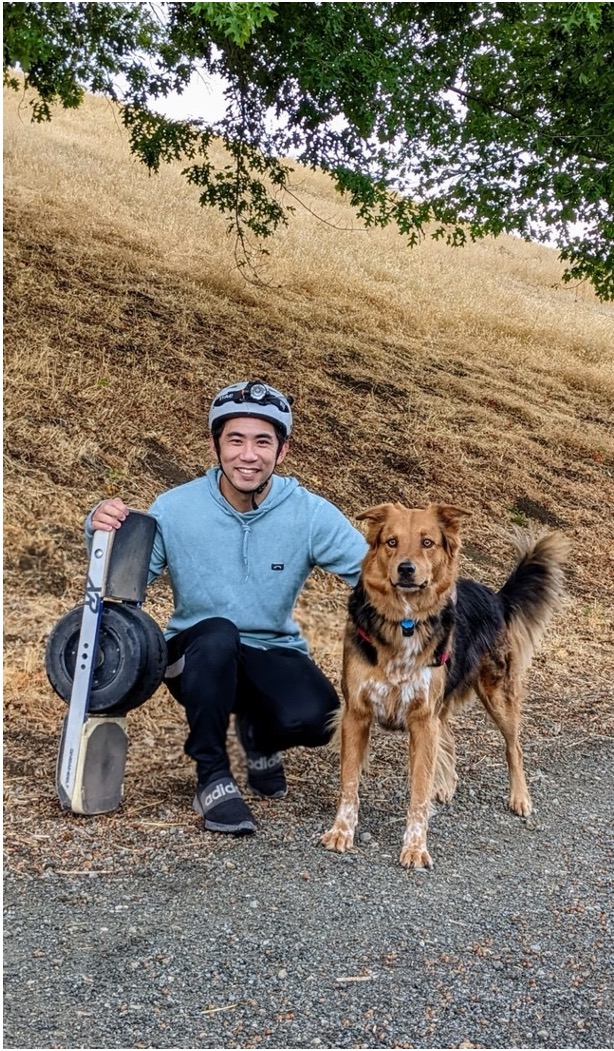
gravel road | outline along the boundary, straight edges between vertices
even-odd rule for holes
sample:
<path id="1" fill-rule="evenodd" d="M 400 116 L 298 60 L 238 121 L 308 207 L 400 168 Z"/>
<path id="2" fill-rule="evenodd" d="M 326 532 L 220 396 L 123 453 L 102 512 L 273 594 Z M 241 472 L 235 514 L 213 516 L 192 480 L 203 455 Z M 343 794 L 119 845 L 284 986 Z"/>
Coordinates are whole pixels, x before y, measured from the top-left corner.
<path id="1" fill-rule="evenodd" d="M 614 947 L 607 931 L 612 908 L 612 740 L 590 738 L 531 744 L 526 761 L 536 814 L 525 822 L 504 811 L 505 771 L 476 761 L 464 775 L 455 800 L 431 821 L 430 845 L 436 867 L 431 873 L 407 872 L 396 864 L 403 826 L 403 783 L 400 769 L 387 802 L 375 794 L 373 773 L 365 780 L 359 848 L 344 857 L 320 849 L 317 838 L 333 817 L 329 786 L 307 793 L 303 784 L 286 800 L 255 804 L 261 831 L 249 840 L 195 834 L 193 842 L 207 844 L 206 852 L 180 850 L 181 828 L 170 829 L 161 845 L 123 872 L 66 874 L 50 865 L 39 877 L 7 872 L 5 891 L 5 1048 L 453 1048 L 457 1047 L 610 1048 L 614 1037 L 611 997 Z"/>

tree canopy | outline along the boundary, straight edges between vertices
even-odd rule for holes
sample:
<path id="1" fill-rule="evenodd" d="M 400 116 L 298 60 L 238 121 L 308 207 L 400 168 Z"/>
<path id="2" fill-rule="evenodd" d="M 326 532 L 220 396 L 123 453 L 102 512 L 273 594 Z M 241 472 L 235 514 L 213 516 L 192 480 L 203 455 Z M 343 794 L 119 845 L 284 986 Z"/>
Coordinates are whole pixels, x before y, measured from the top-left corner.
<path id="1" fill-rule="evenodd" d="M 32 120 L 50 120 L 53 105 L 79 106 L 85 91 L 104 92 L 119 101 L 133 152 L 154 172 L 165 161 L 183 159 L 188 180 L 199 187 L 201 204 L 222 210 L 245 258 L 252 237 L 264 245 L 293 210 L 290 180 L 293 161 L 328 172 L 366 225 L 396 224 L 410 245 L 429 235 L 454 244 L 505 232 L 558 245 L 567 280 L 590 280 L 601 298 L 614 300 L 614 4 L 604 3 L 245 3 L 4 3 L 4 81 L 22 90 L 14 71 L 21 69 L 27 87 L 33 88 Z M 220 120 L 172 120 L 156 112 L 156 100 L 185 89 L 196 69 L 223 77 L 227 112 Z M 228 162 L 215 165 L 211 145 L 220 138 L 228 150 Z"/>

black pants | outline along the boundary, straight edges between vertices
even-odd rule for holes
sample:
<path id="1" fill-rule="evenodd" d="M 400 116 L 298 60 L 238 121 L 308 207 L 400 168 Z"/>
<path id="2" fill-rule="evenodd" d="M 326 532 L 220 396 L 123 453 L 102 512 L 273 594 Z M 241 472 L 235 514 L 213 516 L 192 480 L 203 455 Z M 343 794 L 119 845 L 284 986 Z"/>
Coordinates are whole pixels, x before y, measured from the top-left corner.
<path id="1" fill-rule="evenodd" d="M 309 656 L 282 646 L 260 649 L 242 644 L 236 626 L 229 620 L 217 617 L 204 620 L 174 637 L 169 641 L 169 667 L 180 660 L 183 667 L 180 674 L 165 680 L 170 692 L 185 707 L 189 728 L 185 752 L 196 761 L 199 782 L 205 783 L 230 772 L 226 746 L 226 736 L 231 712 L 244 717 L 253 727 L 253 743 L 256 750 L 268 754 L 295 746 L 315 747 L 326 744 L 332 735 L 331 718 L 340 705 L 335 688 Z"/>

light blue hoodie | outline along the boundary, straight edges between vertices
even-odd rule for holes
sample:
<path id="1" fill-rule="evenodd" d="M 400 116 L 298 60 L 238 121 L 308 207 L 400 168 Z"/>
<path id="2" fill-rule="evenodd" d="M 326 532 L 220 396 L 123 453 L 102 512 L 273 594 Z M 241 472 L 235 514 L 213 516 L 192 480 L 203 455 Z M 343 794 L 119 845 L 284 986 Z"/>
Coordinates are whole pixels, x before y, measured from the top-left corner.
<path id="1" fill-rule="evenodd" d="M 149 583 L 168 568 L 175 608 L 165 631 L 167 639 L 203 619 L 215 616 L 226 617 L 238 626 L 243 644 L 260 647 L 289 646 L 307 652 L 307 644 L 292 616 L 296 600 L 310 572 L 317 566 L 337 575 L 351 585 L 356 585 L 367 546 L 365 538 L 332 503 L 301 486 L 296 478 L 273 475 L 270 491 L 257 509 L 241 514 L 226 501 L 219 489 L 220 468 L 213 467 L 203 476 L 160 495 L 148 511 L 158 522 L 150 566 Z"/>

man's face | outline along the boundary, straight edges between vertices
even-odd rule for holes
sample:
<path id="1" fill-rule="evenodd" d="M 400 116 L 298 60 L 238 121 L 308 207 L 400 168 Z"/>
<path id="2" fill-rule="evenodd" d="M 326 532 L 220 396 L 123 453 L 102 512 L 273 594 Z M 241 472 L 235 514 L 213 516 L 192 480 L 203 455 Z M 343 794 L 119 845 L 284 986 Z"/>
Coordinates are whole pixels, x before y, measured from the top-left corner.
<path id="1" fill-rule="evenodd" d="M 276 465 L 284 460 L 288 450 L 288 442 L 284 442 L 278 454 L 279 442 L 277 434 L 272 424 L 267 421 L 251 417 L 240 417 L 226 421 L 219 438 L 219 459 L 224 472 L 234 488 L 242 492 L 252 492 L 267 480 L 274 471 Z M 213 439 L 210 437 L 210 446 L 213 457 L 217 455 Z"/>

